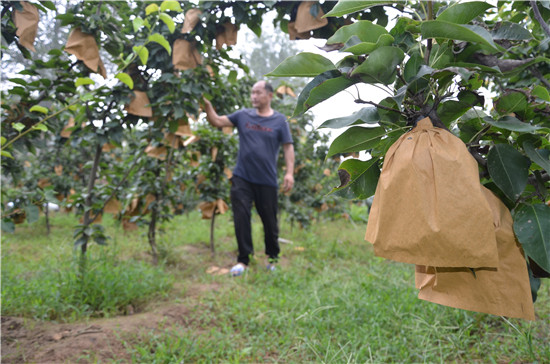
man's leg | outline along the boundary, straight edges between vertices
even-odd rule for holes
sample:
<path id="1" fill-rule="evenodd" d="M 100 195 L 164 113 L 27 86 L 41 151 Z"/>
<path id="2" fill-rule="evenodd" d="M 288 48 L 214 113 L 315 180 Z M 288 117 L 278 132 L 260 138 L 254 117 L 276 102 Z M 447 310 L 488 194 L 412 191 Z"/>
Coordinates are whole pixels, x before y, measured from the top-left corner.
<path id="1" fill-rule="evenodd" d="M 268 186 L 254 185 L 255 195 L 255 200 L 254 200 L 256 208 L 261 218 L 264 228 L 265 252 L 268 257 L 272 260 L 277 260 L 280 250 L 278 239 L 278 224 L 277 220 L 278 204 L 277 188 Z"/>
<path id="2" fill-rule="evenodd" d="M 250 183 L 234 175 L 231 180 L 232 182 L 230 195 L 234 221 L 234 228 L 237 241 L 239 254 L 237 261 L 246 265 L 249 264 L 250 257 L 253 253 L 253 247 L 251 229 L 251 211 L 254 194 Z"/>

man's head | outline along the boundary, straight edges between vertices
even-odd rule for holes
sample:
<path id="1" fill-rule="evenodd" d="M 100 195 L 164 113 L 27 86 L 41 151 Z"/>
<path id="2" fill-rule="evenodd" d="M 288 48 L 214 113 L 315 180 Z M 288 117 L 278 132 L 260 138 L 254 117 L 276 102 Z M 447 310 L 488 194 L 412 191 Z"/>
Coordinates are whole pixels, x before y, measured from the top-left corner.
<path id="1" fill-rule="evenodd" d="M 253 85 L 251 95 L 251 101 L 254 108 L 258 109 L 262 109 L 266 107 L 271 107 L 271 102 L 273 95 L 273 88 L 268 82 L 264 81 L 258 81 Z"/>

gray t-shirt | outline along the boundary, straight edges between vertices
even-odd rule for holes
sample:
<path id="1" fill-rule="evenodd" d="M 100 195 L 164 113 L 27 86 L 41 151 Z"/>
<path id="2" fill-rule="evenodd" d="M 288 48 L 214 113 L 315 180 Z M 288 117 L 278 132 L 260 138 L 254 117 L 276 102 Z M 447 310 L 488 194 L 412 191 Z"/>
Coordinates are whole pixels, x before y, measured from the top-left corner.
<path id="1" fill-rule="evenodd" d="M 270 117 L 263 117 L 258 115 L 256 109 L 243 109 L 228 115 L 229 120 L 237 127 L 239 138 L 239 149 L 236 166 L 233 172 L 233 174 L 252 183 L 276 187 L 278 186 L 277 173 L 277 159 L 279 152 L 280 144 L 294 143 L 290 132 L 289 126 L 284 115 L 276 111 Z"/>

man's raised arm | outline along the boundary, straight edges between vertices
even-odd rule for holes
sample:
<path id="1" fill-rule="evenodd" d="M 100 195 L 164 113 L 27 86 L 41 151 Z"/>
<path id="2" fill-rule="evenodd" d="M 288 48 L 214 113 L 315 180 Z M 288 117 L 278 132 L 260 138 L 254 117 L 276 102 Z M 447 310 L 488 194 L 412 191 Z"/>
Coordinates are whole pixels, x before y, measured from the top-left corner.
<path id="1" fill-rule="evenodd" d="M 223 116 L 218 115 L 210 101 L 205 98 L 203 98 L 204 111 L 206 112 L 208 122 L 215 127 L 220 128 L 230 126 L 235 126 L 229 119 L 226 115 L 221 115 Z"/>

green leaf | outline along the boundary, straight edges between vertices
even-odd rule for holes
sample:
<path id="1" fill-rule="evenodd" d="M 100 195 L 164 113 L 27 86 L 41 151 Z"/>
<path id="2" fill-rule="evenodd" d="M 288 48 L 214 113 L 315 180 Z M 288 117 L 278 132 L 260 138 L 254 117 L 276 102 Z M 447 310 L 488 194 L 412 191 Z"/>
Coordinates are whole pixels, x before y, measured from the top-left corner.
<path id="1" fill-rule="evenodd" d="M 514 231 L 526 254 L 542 268 L 549 273 L 550 271 L 550 207 L 544 204 L 539 204 L 531 205 L 521 204 L 514 212 Z"/>
<path id="2" fill-rule="evenodd" d="M 305 104 L 310 95 L 311 91 L 316 87 L 330 79 L 340 77 L 341 73 L 336 70 L 330 70 L 325 72 L 324 72 L 317 76 L 313 78 L 313 80 L 308 83 L 301 92 L 298 98 L 294 112 L 293 116 L 301 115 L 303 113 L 307 110 Z"/>
<path id="3" fill-rule="evenodd" d="M 455 40 L 459 40 L 486 45 L 496 51 L 500 50 L 501 47 L 497 46 L 492 40 L 491 35 L 483 28 L 476 26 L 454 24 L 449 22 L 435 20 L 433 21 L 426 21 L 421 24 L 421 33 L 424 38 L 441 38 Z"/>
<path id="4" fill-rule="evenodd" d="M 480 15 L 484 14 L 486 10 L 493 7 L 492 5 L 485 2 L 472 1 L 465 3 L 455 3 L 447 8 L 437 16 L 437 20 L 450 22 L 458 24 L 464 24 L 468 23 L 475 18 Z"/>
<path id="5" fill-rule="evenodd" d="M 348 116 L 339 118 L 331 119 L 326 121 L 318 127 L 321 128 L 329 128 L 336 129 L 346 127 L 357 124 L 375 124 L 380 121 L 380 117 L 378 111 L 376 107 L 366 107 Z"/>
<path id="6" fill-rule="evenodd" d="M 4 145 L 7 140 L 5 137 L 1 136 L 0 139 L 0 145 Z"/>
<path id="7" fill-rule="evenodd" d="M 14 222 L 10 219 L 4 218 L 1 223 L 1 230 L 8 233 L 13 233 L 15 230 L 15 226 Z"/>
<path id="8" fill-rule="evenodd" d="M 266 75 L 272 77 L 314 77 L 324 72 L 335 69 L 335 65 L 328 59 L 320 55 L 307 52 L 302 52 L 295 56 L 288 57 L 271 72 Z"/>
<path id="9" fill-rule="evenodd" d="M 340 17 L 344 15 L 349 14 L 363 10 L 374 6 L 386 4 L 390 4 L 393 2 L 387 1 L 360 1 L 340 0 L 333 8 L 332 10 L 327 13 L 324 17 Z"/>
<path id="10" fill-rule="evenodd" d="M 170 32 L 170 33 L 174 33 L 175 29 L 175 24 L 173 20 L 169 15 L 165 13 L 161 13 L 159 17 L 167 26 Z"/>
<path id="11" fill-rule="evenodd" d="M 546 149 L 535 149 L 531 142 L 524 142 L 523 147 L 526 153 L 532 161 L 544 169 L 548 173 L 550 174 L 550 150 Z"/>
<path id="12" fill-rule="evenodd" d="M 340 28 L 327 40 L 327 44 L 346 43 L 352 36 L 356 36 L 361 41 L 359 42 L 377 43 L 381 35 L 389 35 L 388 31 L 383 27 L 366 20 L 361 20 L 349 25 L 347 25 Z"/>
<path id="13" fill-rule="evenodd" d="M 132 22 L 134 31 L 136 34 L 143 25 L 144 23 L 144 21 L 141 17 L 137 17 L 132 20 Z"/>
<path id="14" fill-rule="evenodd" d="M 146 65 L 148 60 L 149 54 L 149 53 L 148 49 L 144 46 L 135 46 L 134 45 L 133 50 L 139 57 L 143 65 Z"/>
<path id="15" fill-rule="evenodd" d="M 48 130 L 47 126 L 42 123 L 35 125 L 31 128 L 34 130 L 48 131 Z"/>
<path id="16" fill-rule="evenodd" d="M 346 153 L 357 152 L 371 149 L 377 145 L 380 140 L 386 133 L 385 129 L 381 127 L 370 128 L 354 126 L 348 129 L 340 135 L 336 137 L 330 146 L 326 158 L 328 158 L 339 153 Z"/>
<path id="17" fill-rule="evenodd" d="M 304 112 L 308 110 L 319 103 L 324 101 L 344 90 L 350 86 L 356 83 L 357 81 L 349 79 L 343 76 L 338 77 L 329 79 L 317 86 L 312 89 L 307 100 L 303 105 L 304 108 Z"/>
<path id="18" fill-rule="evenodd" d="M 85 102 L 88 101 L 90 101 L 94 99 L 94 94 L 92 93 L 87 93 L 81 96 L 80 97 L 81 100 Z"/>
<path id="19" fill-rule="evenodd" d="M 485 122 L 502 129 L 520 132 L 532 132 L 541 129 L 541 127 L 532 125 L 527 123 L 525 123 L 514 117 L 509 116 L 505 116 L 497 121 L 490 117 L 482 118 Z"/>
<path id="20" fill-rule="evenodd" d="M 493 40 L 529 40 L 533 38 L 529 31 L 518 24 L 509 22 L 503 22 L 497 30 L 493 30 L 492 34 Z"/>
<path id="21" fill-rule="evenodd" d="M 489 173 L 494 182 L 505 195 L 513 201 L 517 200 L 525 189 L 527 182 L 529 169 L 531 161 L 511 146 L 507 144 L 496 144 L 489 152 L 487 158 L 487 165 Z"/>
<path id="22" fill-rule="evenodd" d="M 501 114 L 507 114 L 519 111 L 524 111 L 528 106 L 527 98 L 523 93 L 519 92 L 512 91 L 507 93 L 500 97 L 498 99 L 495 103 L 495 109 Z"/>
<path id="23" fill-rule="evenodd" d="M 130 75 L 122 72 L 115 75 L 115 77 L 125 84 L 131 89 L 133 89 L 134 85 L 134 83 Z"/>
<path id="24" fill-rule="evenodd" d="M 92 80 L 93 79 L 87 77 L 81 78 L 80 77 L 76 79 L 75 84 L 76 87 L 86 85 L 92 85 L 96 83 Z"/>
<path id="25" fill-rule="evenodd" d="M 352 72 L 352 76 L 359 75 L 364 83 L 381 83 L 387 85 L 392 83 L 396 75 L 396 68 L 403 60 L 405 56 L 403 51 L 396 47 L 385 46 L 387 47 L 381 47 L 372 52 L 367 59 Z"/>
<path id="26" fill-rule="evenodd" d="M 38 207 L 32 204 L 24 205 L 24 209 L 26 213 L 26 218 L 28 223 L 32 223 L 38 220 L 39 216 L 39 211 Z"/>
<path id="27" fill-rule="evenodd" d="M 377 43 L 360 42 L 358 37 L 353 36 L 345 43 L 344 47 L 340 49 L 340 52 L 349 52 L 355 55 L 371 54 L 374 50 L 384 46 L 389 46 L 393 43 L 394 39 L 392 35 L 386 34 L 382 34 L 378 39 Z"/>
<path id="28" fill-rule="evenodd" d="M 540 85 L 535 85 L 537 86 L 533 87 L 532 94 L 533 95 L 545 101 L 550 101 L 550 94 L 548 90 L 544 87 Z"/>
<path id="29" fill-rule="evenodd" d="M 158 5 L 153 3 L 153 4 L 148 5 L 145 10 L 147 16 L 151 14 L 152 13 L 157 12 L 159 9 Z"/>
<path id="30" fill-rule="evenodd" d="M 403 72 L 403 76 L 406 82 L 410 83 L 411 79 L 417 75 L 421 67 L 425 65 L 424 60 L 421 54 L 417 52 L 412 54 L 411 53 L 409 60 L 406 62 L 405 67 Z"/>
<path id="31" fill-rule="evenodd" d="M 3 150 L 1 152 L 0 150 L 0 154 L 1 156 L 13 159 L 13 157 L 10 152 Z"/>
<path id="32" fill-rule="evenodd" d="M 333 188 L 329 194 L 342 190 L 348 187 L 352 189 L 356 198 L 365 199 L 371 196 L 375 193 L 377 183 L 379 178 L 380 172 L 378 165 L 378 159 L 372 159 L 367 161 L 363 161 L 355 159 L 347 159 L 339 166 L 338 173 L 341 185 Z"/>
<path id="33" fill-rule="evenodd" d="M 170 45 L 166 39 L 160 34 L 159 33 L 155 33 L 151 35 L 150 35 L 148 39 L 149 41 L 158 43 L 162 46 L 167 50 L 168 54 L 171 54 L 171 49 Z"/>
<path id="34" fill-rule="evenodd" d="M 25 127 L 25 125 L 19 122 L 15 122 L 17 123 L 12 124 L 12 127 L 19 132 L 21 132 Z"/>
<path id="35" fill-rule="evenodd" d="M 7 80 L 14 83 L 15 83 L 22 86 L 26 86 L 28 84 L 24 79 L 18 78 L 11 78 Z"/>
<path id="36" fill-rule="evenodd" d="M 41 106 L 37 105 L 33 105 L 29 110 L 31 112 L 39 112 L 44 114 L 48 114 L 48 108 Z"/>
<path id="37" fill-rule="evenodd" d="M 182 12 L 183 11 L 178 1 L 174 0 L 166 0 L 161 3 L 161 8 L 160 6 L 161 11 L 165 11 L 169 10 L 178 12 Z"/>
<path id="38" fill-rule="evenodd" d="M 43 1 L 40 3 L 50 10 L 55 11 L 56 9 L 55 4 L 51 1 Z"/>

